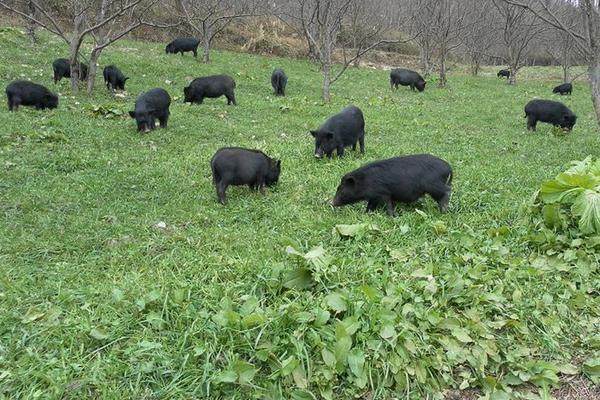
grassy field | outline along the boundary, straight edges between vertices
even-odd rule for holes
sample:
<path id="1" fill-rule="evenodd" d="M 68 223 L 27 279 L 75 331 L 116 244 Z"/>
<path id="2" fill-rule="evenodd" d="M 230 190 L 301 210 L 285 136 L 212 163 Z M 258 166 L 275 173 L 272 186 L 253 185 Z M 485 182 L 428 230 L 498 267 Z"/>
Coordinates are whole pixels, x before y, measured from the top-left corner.
<path id="1" fill-rule="evenodd" d="M 68 81 L 52 84 L 52 59 L 67 56 L 67 46 L 47 36 L 33 48 L 17 30 L 1 29 L 0 34 L 0 87 L 15 79 L 30 79 L 60 93 L 59 109 L 41 112 L 25 107 L 14 113 L 0 109 L 0 398 L 80 398 L 342 399 L 445 398 L 448 389 L 476 388 L 491 399 L 518 398 L 520 391 L 548 395 L 562 373 L 580 374 L 583 361 L 598 358 L 600 322 L 598 257 L 583 266 L 560 272 L 534 267 L 538 251 L 522 239 L 529 228 L 523 212 L 541 182 L 559 173 L 568 161 L 598 154 L 599 138 L 586 83 L 576 81 L 573 96 L 559 98 L 580 116 L 573 132 L 567 136 L 542 123 L 534 134 L 526 131 L 523 107 L 532 98 L 559 99 L 551 91 L 557 80 L 523 79 L 515 88 L 494 77 L 451 76 L 448 89 L 440 89 L 432 82 L 421 95 L 406 89 L 390 92 L 388 71 L 351 68 L 334 87 L 331 104 L 321 102 L 319 68 L 306 62 L 216 51 L 209 66 L 189 56 L 166 56 L 163 45 L 123 41 L 104 51 L 99 68 L 114 62 L 130 78 L 124 98 L 106 92 L 99 76 L 94 96 L 70 96 Z M 449 161 L 455 173 L 450 213 L 440 215 L 432 199 L 402 208 L 393 220 L 382 211 L 366 215 L 364 204 L 335 210 L 328 205 L 343 174 L 370 161 L 411 153 L 430 153 Z M 243 187 L 228 189 L 228 206 L 217 204 L 208 161 L 220 146 L 255 147 L 283 161 L 280 183 L 262 196 Z M 314 160 L 310 130 L 350 103 L 362 108 L 366 121 L 366 154 L 349 151 L 344 159 Z M 164 87 L 174 99 L 168 128 L 140 136 L 128 114 L 137 95 L 153 87 Z M 236 79 L 238 106 L 227 106 L 224 98 L 207 100 L 200 107 L 182 103 L 183 89 L 194 77 L 225 72 Z M 270 72 L 280 66 L 290 76 L 286 98 L 271 95 Z"/>

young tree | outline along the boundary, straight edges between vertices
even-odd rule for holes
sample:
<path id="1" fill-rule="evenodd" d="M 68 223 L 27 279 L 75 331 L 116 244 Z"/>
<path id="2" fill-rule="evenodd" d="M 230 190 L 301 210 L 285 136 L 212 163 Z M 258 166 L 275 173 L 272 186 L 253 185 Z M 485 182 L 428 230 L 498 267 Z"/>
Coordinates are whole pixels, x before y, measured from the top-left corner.
<path id="1" fill-rule="evenodd" d="M 435 45 L 433 20 L 436 10 L 437 0 L 413 0 L 405 3 L 403 7 L 406 11 L 403 15 L 407 18 L 403 24 L 408 32 L 415 37 L 414 41 L 419 49 L 420 57 L 420 68 L 426 80 L 430 76 L 434 69 L 433 58 L 433 54 Z"/>
<path id="2" fill-rule="evenodd" d="M 460 45 L 463 35 L 463 30 L 465 27 L 465 21 L 467 14 L 467 10 L 462 1 L 456 0 L 437 0 L 431 9 L 434 13 L 430 17 L 433 26 L 432 35 L 434 40 L 435 50 L 439 67 L 439 71 L 440 78 L 437 85 L 444 88 L 447 84 L 446 63 L 450 53 Z"/>
<path id="3" fill-rule="evenodd" d="M 546 28 L 541 24 L 529 13 L 523 8 L 510 3 L 504 0 L 493 0 L 500 26 L 499 31 L 504 50 L 503 58 L 509 67 L 510 73 L 509 84 L 514 85 L 517 83 L 517 74 L 524 64 L 527 56 L 531 49 L 531 44 Z"/>
<path id="4" fill-rule="evenodd" d="M 138 17 L 137 21 L 124 27 L 120 26 L 125 16 L 131 15 L 145 3 L 149 4 L 146 9 L 158 1 L 154 0 L 63 0 L 58 6 L 49 1 L 43 2 L 36 0 L 17 0 L 17 2 L 26 2 L 35 9 L 36 13 L 24 13 L 21 7 L 12 5 L 4 0 L 0 0 L 0 6 L 21 16 L 56 35 L 63 39 L 69 47 L 69 56 L 71 72 L 71 88 L 73 93 L 77 93 L 79 89 L 80 63 L 79 57 L 82 44 L 85 38 L 93 33 L 102 38 L 95 48 L 95 58 L 93 67 L 94 75 L 88 78 L 88 91 L 93 90 L 93 84 L 90 80 L 95 79 L 95 65 L 102 49 L 122 37 L 136 27 L 145 23 Z M 62 28 L 61 22 L 66 19 L 70 21 L 69 31 Z"/>
<path id="5" fill-rule="evenodd" d="M 308 42 L 312 45 L 323 74 L 322 96 L 325 101 L 329 101 L 331 96 L 331 87 L 344 73 L 353 62 L 371 50 L 384 43 L 399 43 L 401 40 L 379 39 L 373 38 L 372 42 L 357 41 L 358 49 L 354 49 L 354 56 L 345 58 L 337 73 L 333 71 L 333 53 L 338 45 L 338 36 L 345 21 L 348 17 L 351 6 L 361 0 L 296 0 L 296 7 L 283 14 L 299 22 L 302 26 Z"/>
<path id="6" fill-rule="evenodd" d="M 532 3 L 515 0 L 503 0 L 509 4 L 528 11 L 540 20 L 551 26 L 564 32 L 572 38 L 575 45 L 584 55 L 588 65 L 588 72 L 592 99 L 598 123 L 600 127 L 600 0 L 579 0 L 575 2 L 564 0 L 551 1 L 543 0 L 538 0 Z"/>
<path id="7" fill-rule="evenodd" d="M 214 38 L 220 33 L 235 19 L 252 16 L 257 16 L 261 14 L 261 2 L 254 0 L 177 0 L 178 9 L 182 11 L 182 15 L 191 28 L 200 35 L 203 45 L 204 52 L 203 57 L 203 63 L 210 63 L 210 51 Z"/>
<path id="8" fill-rule="evenodd" d="M 468 0 L 464 2 L 468 8 L 467 21 L 463 33 L 463 41 L 462 46 L 466 60 L 470 66 L 470 71 L 473 76 L 477 76 L 481 66 L 496 42 L 496 36 L 494 30 L 490 28 L 493 26 L 493 15 L 489 12 L 491 5 L 490 0 Z"/>

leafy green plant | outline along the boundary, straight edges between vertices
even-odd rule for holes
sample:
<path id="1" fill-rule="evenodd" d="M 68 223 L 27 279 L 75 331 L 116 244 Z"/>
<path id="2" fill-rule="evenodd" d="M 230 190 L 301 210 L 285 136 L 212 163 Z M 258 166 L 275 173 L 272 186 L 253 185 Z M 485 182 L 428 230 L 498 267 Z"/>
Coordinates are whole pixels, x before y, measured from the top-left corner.
<path id="1" fill-rule="evenodd" d="M 550 228 L 567 229 L 575 225 L 584 235 L 600 233 L 600 159 L 594 161 L 591 156 L 581 161 L 571 162 L 568 169 L 564 172 L 557 175 L 555 179 L 542 183 L 538 198 L 544 223 Z"/>

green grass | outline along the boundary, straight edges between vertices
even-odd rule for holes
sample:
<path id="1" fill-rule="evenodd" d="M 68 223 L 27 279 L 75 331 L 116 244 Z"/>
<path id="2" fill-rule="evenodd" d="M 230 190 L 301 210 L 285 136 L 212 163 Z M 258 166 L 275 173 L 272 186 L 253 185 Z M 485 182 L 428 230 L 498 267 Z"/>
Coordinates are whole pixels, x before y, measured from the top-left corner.
<path id="1" fill-rule="evenodd" d="M 94 96 L 70 96 L 68 81 L 52 84 L 51 60 L 67 55 L 66 45 L 47 36 L 34 48 L 16 30 L 0 29 L 0 87 L 15 79 L 30 79 L 61 93 L 59 109 L 41 112 L 24 107 L 12 114 L 2 106 L 0 112 L 0 398 L 270 398 L 350 398 L 354 396 L 420 399 L 463 384 L 488 391 L 509 389 L 503 378 L 516 371 L 554 375 L 550 366 L 593 357 L 598 351 L 589 338 L 599 332 L 598 259 L 591 255 L 589 265 L 561 274 L 528 267 L 536 252 L 523 243 L 523 207 L 542 182 L 560 172 L 567 161 L 598 153 L 598 132 L 586 84 L 576 81 L 573 96 L 559 98 L 550 92 L 556 81 L 524 78 L 515 88 L 496 78 L 451 76 L 447 90 L 430 84 L 422 95 L 406 89 L 391 92 L 387 71 L 350 69 L 333 88 L 333 100 L 325 105 L 320 99 L 321 77 L 317 67 L 307 62 L 214 51 L 212 64 L 204 65 L 190 56 L 167 56 L 162 45 L 122 41 L 104 51 L 100 68 L 113 62 L 130 78 L 125 99 L 105 91 L 99 75 Z M 343 174 L 372 160 L 413 153 L 430 153 L 449 161 L 455 172 L 450 212 L 441 216 L 430 198 L 417 207 L 403 206 L 394 220 L 381 212 L 366 214 L 364 204 L 333 210 L 327 203 Z M 222 145 L 257 148 L 283 161 L 280 183 L 262 196 L 243 187 L 228 189 L 228 206 L 217 204 L 208 161 Z M 315 161 L 309 130 L 350 103 L 362 108 L 366 119 L 366 152 L 364 156 L 349 151 L 344 159 Z M 140 135 L 127 114 L 140 92 L 162 86 L 174 97 L 168 129 Z M 566 136 L 541 123 L 534 134 L 526 131 L 523 107 L 532 98 L 559 99 L 579 115 L 575 130 Z M 182 89 L 196 76 L 226 72 L 236 80 L 238 107 L 226 106 L 226 99 L 207 99 L 202 106 L 182 104 Z M 270 91 L 270 73 L 274 67 L 283 67 L 290 78 L 286 98 L 275 98 Z M 342 239 L 332 231 L 337 224 L 375 224 L 379 231 L 362 231 L 356 238 Z M 324 256 L 300 258 L 285 253 L 288 245 L 303 253 L 322 245 Z M 311 281 L 307 289 L 287 289 L 292 271 Z M 109 118 L 93 115 L 97 105 L 117 110 L 125 115 Z M 323 359 L 323 348 L 336 355 L 334 365 Z M 166 230 L 154 226 L 164 220 Z"/>

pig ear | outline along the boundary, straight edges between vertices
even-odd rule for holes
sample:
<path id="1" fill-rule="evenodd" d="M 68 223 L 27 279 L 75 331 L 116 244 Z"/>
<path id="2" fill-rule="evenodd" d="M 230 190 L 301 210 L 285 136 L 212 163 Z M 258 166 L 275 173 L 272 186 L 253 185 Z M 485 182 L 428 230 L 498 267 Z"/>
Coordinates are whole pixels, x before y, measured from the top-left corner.
<path id="1" fill-rule="evenodd" d="M 124 80 L 124 82 L 128 80 L 129 79 L 131 79 L 129 77 L 125 77 Z"/>
<path id="2" fill-rule="evenodd" d="M 135 118 L 135 112 L 133 111 L 129 111 L 129 116 L 130 114 L 131 118 Z"/>
<path id="3" fill-rule="evenodd" d="M 311 129 L 310 133 L 312 136 L 316 138 L 317 134 L 317 133 L 316 131 L 312 131 Z"/>

